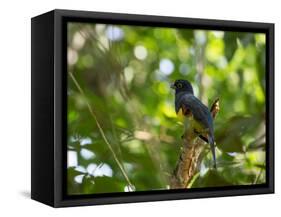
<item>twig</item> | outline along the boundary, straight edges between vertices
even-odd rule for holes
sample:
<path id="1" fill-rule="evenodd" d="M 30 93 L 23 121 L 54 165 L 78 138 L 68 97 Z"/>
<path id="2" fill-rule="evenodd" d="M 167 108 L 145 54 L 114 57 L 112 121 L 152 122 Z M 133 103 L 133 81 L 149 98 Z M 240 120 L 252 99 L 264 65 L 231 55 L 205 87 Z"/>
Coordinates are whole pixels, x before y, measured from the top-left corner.
<path id="1" fill-rule="evenodd" d="M 129 186 L 131 187 L 133 186 L 126 173 L 121 163 L 117 157 L 111 145 L 106 137 L 104 132 L 93 110 L 88 101 L 84 92 L 79 84 L 72 73 L 70 71 L 69 74 L 75 85 L 79 91 L 83 96 L 89 111 L 91 115 L 94 119 L 99 130 L 103 139 L 111 152 L 115 160 L 121 171 Z"/>
<path id="2" fill-rule="evenodd" d="M 253 184 L 257 184 L 262 174 L 263 170 L 263 168 L 260 168 L 259 174 L 257 175 L 253 183 Z"/>

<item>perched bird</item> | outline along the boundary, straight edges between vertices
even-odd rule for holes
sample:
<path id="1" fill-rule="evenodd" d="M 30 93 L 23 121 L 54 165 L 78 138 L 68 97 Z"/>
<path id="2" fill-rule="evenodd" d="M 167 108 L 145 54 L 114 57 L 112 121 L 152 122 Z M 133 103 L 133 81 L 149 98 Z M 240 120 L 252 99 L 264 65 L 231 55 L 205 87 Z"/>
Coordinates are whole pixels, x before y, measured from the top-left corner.
<path id="1" fill-rule="evenodd" d="M 198 135 L 202 139 L 206 142 L 210 144 L 211 151 L 213 156 L 214 168 L 216 168 L 216 164 L 215 145 L 214 136 L 213 119 L 211 113 L 208 108 L 208 107 L 203 104 L 199 99 L 194 96 L 193 88 L 189 81 L 185 80 L 176 80 L 171 86 L 172 89 L 175 89 L 175 109 L 177 114 L 182 114 L 187 121 L 189 126 L 188 127 L 192 129 L 194 133 Z"/>

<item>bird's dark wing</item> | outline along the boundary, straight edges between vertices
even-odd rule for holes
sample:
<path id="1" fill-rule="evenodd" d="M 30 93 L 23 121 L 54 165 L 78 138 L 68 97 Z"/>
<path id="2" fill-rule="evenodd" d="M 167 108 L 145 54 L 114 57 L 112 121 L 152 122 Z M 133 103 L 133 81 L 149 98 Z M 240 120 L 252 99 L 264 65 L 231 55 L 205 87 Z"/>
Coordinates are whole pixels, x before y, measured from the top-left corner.
<path id="1" fill-rule="evenodd" d="M 180 109 L 185 110 L 187 109 L 191 111 L 193 118 L 203 126 L 203 128 L 208 129 L 207 136 L 208 142 L 210 145 L 213 157 L 214 163 L 214 168 L 216 168 L 216 158 L 215 151 L 214 136 L 213 123 L 213 119 L 209 110 L 207 106 L 206 106 L 197 98 L 194 95 L 190 94 L 181 94 L 183 95 L 178 95 L 178 98 L 176 98 L 176 111 L 178 112 Z"/>
<path id="2" fill-rule="evenodd" d="M 177 99 L 176 107 L 177 113 L 181 107 L 182 108 L 189 109 L 191 112 L 195 120 L 201 123 L 205 128 L 209 128 L 212 132 L 213 128 L 213 122 L 210 111 L 209 111 L 208 107 L 203 104 L 200 100 L 193 95 L 191 94 L 184 94 Z"/>

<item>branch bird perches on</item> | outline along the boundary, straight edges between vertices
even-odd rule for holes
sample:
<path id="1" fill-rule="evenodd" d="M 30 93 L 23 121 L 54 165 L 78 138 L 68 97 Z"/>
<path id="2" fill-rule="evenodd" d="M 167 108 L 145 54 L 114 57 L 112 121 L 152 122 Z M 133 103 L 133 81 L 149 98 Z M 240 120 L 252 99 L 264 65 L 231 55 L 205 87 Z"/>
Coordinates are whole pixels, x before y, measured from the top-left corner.
<path id="1" fill-rule="evenodd" d="M 192 179 L 196 174 L 198 170 L 198 167 L 201 163 L 202 159 L 200 157 L 206 146 L 203 138 L 199 138 L 193 131 L 189 131 L 189 132 L 184 134 L 183 139 L 183 146 L 176 166 L 171 177 L 170 182 L 170 189 L 187 188 L 190 183 Z M 214 120 L 219 110 L 219 99 L 216 99 L 213 103 L 210 109 L 211 114 Z"/>

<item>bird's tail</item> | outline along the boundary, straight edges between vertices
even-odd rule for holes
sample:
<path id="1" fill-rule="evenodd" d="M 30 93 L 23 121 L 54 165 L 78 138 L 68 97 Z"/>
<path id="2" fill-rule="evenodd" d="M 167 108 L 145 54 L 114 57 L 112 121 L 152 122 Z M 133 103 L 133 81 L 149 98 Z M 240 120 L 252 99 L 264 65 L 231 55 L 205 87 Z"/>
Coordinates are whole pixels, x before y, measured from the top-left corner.
<path id="1" fill-rule="evenodd" d="M 215 146 L 214 137 L 210 135 L 208 135 L 208 139 L 210 146 L 213 158 L 214 164 L 214 169 L 216 169 L 217 168 L 216 163 L 216 159 Z"/>

